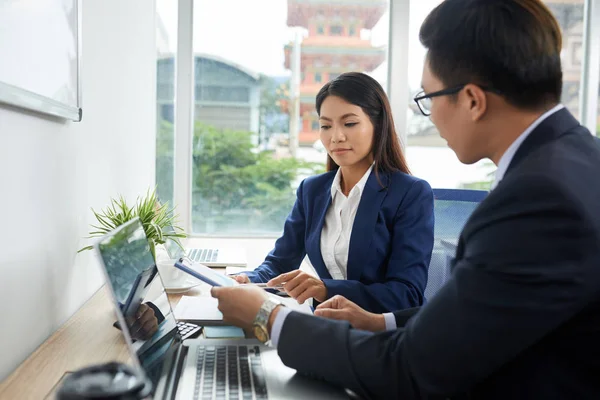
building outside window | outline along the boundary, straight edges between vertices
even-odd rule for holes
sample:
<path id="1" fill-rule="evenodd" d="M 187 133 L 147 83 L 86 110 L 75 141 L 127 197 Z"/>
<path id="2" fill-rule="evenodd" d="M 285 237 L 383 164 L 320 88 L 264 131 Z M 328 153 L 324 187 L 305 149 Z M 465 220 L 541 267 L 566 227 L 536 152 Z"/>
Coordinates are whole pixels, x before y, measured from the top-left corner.
<path id="1" fill-rule="evenodd" d="M 320 138 L 314 103 L 316 94 L 323 84 L 347 71 L 362 71 L 376 78 L 387 92 L 390 1 L 346 0 L 292 0 L 275 2 L 268 0 L 225 0 L 217 2 L 195 0 L 193 4 L 194 116 L 193 128 L 188 134 L 193 136 L 191 202 L 192 235 L 278 236 L 294 201 L 296 189 L 300 181 L 309 175 L 324 171 L 325 154 L 312 147 Z M 405 138 L 405 151 L 412 173 L 439 188 L 489 188 L 495 168 L 489 161 L 467 166 L 461 164 L 428 118 L 421 115 L 410 101 L 405 116 L 408 123 L 400 135 Z M 157 184 L 160 197 L 166 200 L 173 199 L 174 122 L 177 113 L 176 94 L 177 11 L 174 2 L 157 0 Z M 545 0 L 559 21 L 564 35 L 562 57 L 564 73 L 563 103 L 577 116 L 580 108 L 579 100 L 584 28 L 584 0 Z M 411 0 L 409 9 L 407 97 L 411 98 L 419 91 L 425 51 L 418 41 L 419 28 L 426 16 L 441 0 Z M 268 15 L 246 18 L 262 6 L 271 10 Z M 299 48 L 299 69 L 295 62 L 295 48 Z M 297 131 L 297 142 L 290 135 L 291 131 Z M 290 79 L 298 75 L 298 85 Z M 297 33 L 299 46 L 293 45 Z M 308 30 L 317 21 L 316 30 Z M 329 21 L 329 29 L 325 29 L 324 21 Z M 228 14 L 229 19 L 216 18 Z M 231 32 L 245 32 L 237 36 Z M 234 16 L 231 9 L 239 10 Z"/>
<path id="2" fill-rule="evenodd" d="M 275 236 L 279 234 L 295 200 L 295 190 L 302 179 L 325 170 L 325 153 L 312 147 L 319 137 L 319 124 L 315 117 L 315 96 L 334 67 L 337 75 L 352 61 L 356 70 L 370 73 L 383 84 L 387 75 L 386 51 L 389 34 L 389 4 L 385 1 L 349 1 L 295 0 L 276 2 L 268 0 L 225 0 L 217 2 L 197 0 L 193 4 L 194 101 L 193 144 L 192 158 L 191 215 L 192 235 Z M 164 95 L 159 113 L 159 123 L 172 129 L 172 113 L 168 109 L 175 104 L 168 91 L 174 88 L 166 77 L 161 82 Z M 343 27 L 350 24 L 349 17 L 360 21 L 365 30 L 372 31 L 372 39 L 367 45 L 357 36 L 352 37 Z M 294 71 L 294 32 L 300 32 L 299 71 Z M 161 24 L 170 24 L 177 13 L 157 13 Z M 258 7 L 269 8 L 270 14 L 249 19 Z M 332 22 L 328 33 L 323 22 L 318 22 L 313 34 L 308 28 L 318 19 Z M 289 134 L 291 128 L 298 132 L 297 141 L 291 141 Z M 300 77 L 298 87 L 290 80 L 294 72 Z M 170 45 L 169 52 L 172 58 L 177 46 Z M 157 160 L 166 157 L 162 151 L 157 151 Z M 228 19 L 216 18 L 222 15 L 231 15 Z M 352 8 L 353 18 L 346 10 Z M 231 32 L 245 32 L 236 36 Z M 319 72 L 309 76 L 318 67 Z M 232 15 L 231 8 L 239 11 Z"/>
<path id="3" fill-rule="evenodd" d="M 339 25 L 333 25 L 331 26 L 330 27 L 330 35 L 335 36 L 340 36 L 342 35 L 344 31 L 343 26 Z"/>

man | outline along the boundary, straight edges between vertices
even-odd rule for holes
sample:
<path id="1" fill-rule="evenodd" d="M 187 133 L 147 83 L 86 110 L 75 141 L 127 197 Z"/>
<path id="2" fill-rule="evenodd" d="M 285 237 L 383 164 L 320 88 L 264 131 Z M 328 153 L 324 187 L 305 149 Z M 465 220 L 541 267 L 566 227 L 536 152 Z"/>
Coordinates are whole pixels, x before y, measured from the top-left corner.
<path id="1" fill-rule="evenodd" d="M 416 98 L 423 113 L 428 115 L 461 161 L 469 164 L 488 157 L 498 166 L 495 188 L 472 215 L 459 238 L 453 276 L 434 298 L 415 314 L 413 310 L 397 312 L 396 318 L 365 313 L 344 299 L 331 299 L 316 312 L 352 320 L 358 327 L 389 331 L 375 334 L 352 328 L 348 323 L 298 314 L 275 304 L 256 288 L 214 289 L 214 294 L 226 319 L 243 327 L 255 326 L 257 333 L 268 316 L 267 328 L 283 362 L 296 370 L 347 387 L 368 398 L 411 398 L 537 399 L 600 398 L 600 186 L 597 182 L 600 169 L 600 149 L 589 134 L 559 102 L 562 84 L 560 27 L 548 9 L 538 0 L 445 0 L 428 16 L 420 30 L 420 40 L 428 50 L 422 81 L 424 93 Z"/>

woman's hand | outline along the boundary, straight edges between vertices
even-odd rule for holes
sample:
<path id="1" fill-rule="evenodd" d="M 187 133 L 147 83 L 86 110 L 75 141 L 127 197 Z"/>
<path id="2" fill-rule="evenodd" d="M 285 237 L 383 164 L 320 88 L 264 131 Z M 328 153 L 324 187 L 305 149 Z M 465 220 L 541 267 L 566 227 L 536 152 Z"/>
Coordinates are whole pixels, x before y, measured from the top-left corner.
<path id="1" fill-rule="evenodd" d="M 313 298 L 320 302 L 326 300 L 327 296 L 327 289 L 322 280 L 300 270 L 296 270 L 291 272 L 282 274 L 277 277 L 270 280 L 266 285 L 270 287 L 279 286 L 283 287 L 286 293 L 291 297 L 297 300 L 298 304 L 303 304 L 308 298 Z"/>

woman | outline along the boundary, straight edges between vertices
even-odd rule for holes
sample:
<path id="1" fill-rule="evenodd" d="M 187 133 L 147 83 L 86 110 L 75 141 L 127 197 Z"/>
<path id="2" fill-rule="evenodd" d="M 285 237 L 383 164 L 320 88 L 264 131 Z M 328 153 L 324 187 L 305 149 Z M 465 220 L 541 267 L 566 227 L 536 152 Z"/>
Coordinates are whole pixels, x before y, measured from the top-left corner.
<path id="1" fill-rule="evenodd" d="M 269 286 L 282 286 L 289 295 L 301 303 L 311 297 L 320 302 L 339 294 L 349 299 L 368 311 L 380 313 L 418 306 L 423 303 L 429 263 L 433 245 L 433 193 L 427 182 L 411 176 L 396 135 L 389 102 L 381 86 L 373 78 L 361 73 L 345 73 L 325 85 L 316 96 L 316 107 L 320 123 L 320 138 L 328 154 L 327 173 L 305 179 L 298 188 L 296 202 L 284 226 L 284 232 L 262 264 L 256 270 L 235 276 L 238 283 L 267 282 Z M 306 253 L 321 280 L 298 269 Z"/>

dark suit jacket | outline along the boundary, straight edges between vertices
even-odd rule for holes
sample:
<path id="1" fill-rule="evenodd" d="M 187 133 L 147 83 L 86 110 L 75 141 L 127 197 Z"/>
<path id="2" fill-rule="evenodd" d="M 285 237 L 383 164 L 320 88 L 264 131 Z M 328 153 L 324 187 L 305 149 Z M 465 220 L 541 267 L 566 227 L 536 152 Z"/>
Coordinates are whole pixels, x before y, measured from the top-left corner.
<path id="1" fill-rule="evenodd" d="M 402 399 L 464 397 L 474 399 L 600 399 L 600 183 L 600 149 L 588 132 L 564 108 L 542 122 L 520 146 L 504 178 L 474 212 L 460 236 L 453 275 L 447 283 L 402 329 L 378 334 L 352 330 L 347 323 L 330 321 L 292 312 L 285 321 L 278 344 L 279 353 L 285 365 L 351 389 L 369 398 L 395 398 Z"/>
<path id="2" fill-rule="evenodd" d="M 285 223 L 283 235 L 277 240 L 275 247 L 256 270 L 247 273 L 252 282 L 265 282 L 283 273 L 298 269 L 306 253 L 316 271 L 325 284 L 329 297 L 339 294 L 350 299 L 371 312 L 383 312 L 417 306 L 423 303 L 427 274 L 433 246 L 433 193 L 427 182 L 400 172 L 379 174 L 380 184 L 375 173 L 371 173 L 364 188 L 356 215 L 350 239 L 347 272 L 347 280 L 333 280 L 322 258 L 320 239 L 327 210 L 331 204 L 331 187 L 336 171 L 307 178 L 300 185 L 297 191 L 297 199 L 292 211 Z"/>

